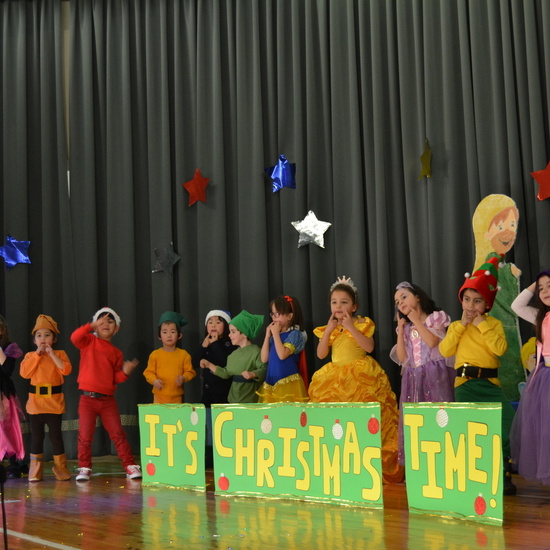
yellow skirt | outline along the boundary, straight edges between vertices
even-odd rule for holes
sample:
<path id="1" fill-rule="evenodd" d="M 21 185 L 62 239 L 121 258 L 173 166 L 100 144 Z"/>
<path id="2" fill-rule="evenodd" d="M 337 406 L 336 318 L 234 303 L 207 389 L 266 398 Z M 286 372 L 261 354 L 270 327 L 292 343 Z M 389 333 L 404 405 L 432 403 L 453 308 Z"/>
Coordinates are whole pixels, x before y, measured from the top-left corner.
<path id="1" fill-rule="evenodd" d="M 257 392 L 259 396 L 258 403 L 300 402 L 308 402 L 309 398 L 303 379 L 300 374 L 294 374 L 286 378 L 279 380 L 274 386 L 264 383 Z"/>
<path id="2" fill-rule="evenodd" d="M 385 372 L 379 364 L 370 356 L 345 364 L 328 363 L 314 374 L 309 389 L 310 398 L 311 402 L 380 402 L 382 429 L 381 433 L 382 447 L 382 460 L 383 482 L 388 483 L 398 483 L 404 480 L 404 467 L 398 464 L 398 426 L 399 416 L 396 398 Z"/>

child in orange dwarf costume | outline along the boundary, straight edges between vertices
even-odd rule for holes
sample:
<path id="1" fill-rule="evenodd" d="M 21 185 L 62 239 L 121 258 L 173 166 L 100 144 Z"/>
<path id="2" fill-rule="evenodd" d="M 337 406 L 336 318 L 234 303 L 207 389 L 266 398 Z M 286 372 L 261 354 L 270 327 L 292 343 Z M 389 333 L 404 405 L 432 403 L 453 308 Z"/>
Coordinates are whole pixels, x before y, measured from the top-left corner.
<path id="1" fill-rule="evenodd" d="M 52 349 L 53 345 L 57 339 L 59 332 L 56 322 L 50 316 L 41 314 L 37 317 L 35 325 L 31 333 L 36 347 L 36 351 L 27 353 L 20 366 L 20 373 L 23 378 L 30 379 L 31 384 L 26 409 L 30 416 L 31 440 L 31 446 L 29 478 L 30 482 L 41 481 L 43 477 L 43 454 L 45 431 L 45 427 L 48 426 L 50 440 L 52 444 L 54 459 L 53 473 L 57 479 L 62 481 L 70 479 L 70 473 L 67 469 L 66 458 L 61 426 L 62 415 L 65 411 L 65 401 L 62 389 L 64 378 L 72 372 L 72 366 L 65 351 Z"/>

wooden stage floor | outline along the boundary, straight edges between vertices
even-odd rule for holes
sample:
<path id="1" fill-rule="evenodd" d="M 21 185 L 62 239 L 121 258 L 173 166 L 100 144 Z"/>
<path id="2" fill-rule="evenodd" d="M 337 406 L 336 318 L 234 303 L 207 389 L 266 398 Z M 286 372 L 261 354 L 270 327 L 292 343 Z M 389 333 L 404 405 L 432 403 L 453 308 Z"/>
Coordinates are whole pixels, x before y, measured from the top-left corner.
<path id="1" fill-rule="evenodd" d="M 208 474 L 208 491 L 204 493 L 157 487 L 142 487 L 140 481 L 127 480 L 116 457 L 94 458 L 94 474 L 89 482 L 78 483 L 73 479 L 59 483 L 51 473 L 51 463 L 46 463 L 44 481 L 30 484 L 26 478 L 8 480 L 5 485 L 5 507 L 9 549 L 133 549 L 294 549 L 345 550 L 364 549 L 457 550 L 480 549 L 550 549 L 550 488 L 513 476 L 519 492 L 515 497 L 505 497 L 504 526 L 498 527 L 408 513 L 405 485 L 384 486 L 385 510 L 378 511 L 324 504 L 250 498 L 230 498 L 213 495 L 212 472 Z M 4 547 L 2 530 L 0 549 Z"/>

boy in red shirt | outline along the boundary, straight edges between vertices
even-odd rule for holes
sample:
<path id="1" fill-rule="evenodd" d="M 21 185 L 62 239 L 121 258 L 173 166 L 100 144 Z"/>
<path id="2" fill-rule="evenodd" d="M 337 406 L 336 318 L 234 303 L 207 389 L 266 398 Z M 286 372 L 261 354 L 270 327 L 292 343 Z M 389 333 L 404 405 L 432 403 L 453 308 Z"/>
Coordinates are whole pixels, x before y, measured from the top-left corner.
<path id="1" fill-rule="evenodd" d="M 86 481 L 90 479 L 92 460 L 92 444 L 97 416 L 99 416 L 115 447 L 125 469 L 128 478 L 135 479 L 142 477 L 140 466 L 135 463 L 133 454 L 120 420 L 120 416 L 114 393 L 118 384 L 126 381 L 138 363 L 137 358 L 130 361 L 124 361 L 122 352 L 110 342 L 120 327 L 120 318 L 112 308 L 104 307 L 96 312 L 91 322 L 75 330 L 71 336 L 71 341 L 80 351 L 80 366 L 78 378 L 78 384 L 81 394 L 78 411 L 79 417 L 78 448 L 79 471 L 76 481 Z"/>

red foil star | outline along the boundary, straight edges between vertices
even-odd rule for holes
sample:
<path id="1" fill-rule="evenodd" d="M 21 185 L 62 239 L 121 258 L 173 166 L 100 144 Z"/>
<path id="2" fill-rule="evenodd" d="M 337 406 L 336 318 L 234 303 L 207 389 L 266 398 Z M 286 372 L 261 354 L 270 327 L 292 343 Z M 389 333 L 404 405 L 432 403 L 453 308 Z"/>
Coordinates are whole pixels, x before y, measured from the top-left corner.
<path id="1" fill-rule="evenodd" d="M 206 187 L 209 181 L 209 178 L 204 178 L 201 173 L 199 169 L 197 168 L 192 179 L 181 185 L 189 192 L 189 199 L 188 206 L 192 205 L 199 200 L 206 203 Z"/>
<path id="2" fill-rule="evenodd" d="M 537 197 L 539 201 L 545 200 L 550 197 L 550 161 L 547 166 L 544 170 L 537 171 L 535 172 L 531 172 L 531 176 L 536 180 L 539 185 L 539 189 Z"/>

